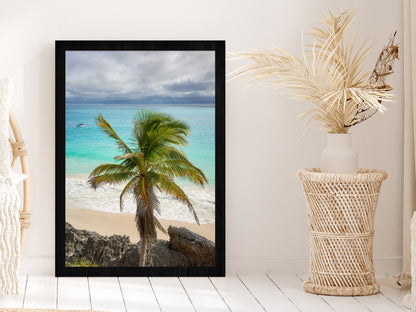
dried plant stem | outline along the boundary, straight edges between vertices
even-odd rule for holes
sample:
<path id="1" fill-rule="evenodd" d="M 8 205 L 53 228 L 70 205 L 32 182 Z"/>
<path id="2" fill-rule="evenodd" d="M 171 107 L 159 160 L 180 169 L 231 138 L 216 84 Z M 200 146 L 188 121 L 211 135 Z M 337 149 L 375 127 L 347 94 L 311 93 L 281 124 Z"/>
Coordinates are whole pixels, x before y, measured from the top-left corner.
<path id="1" fill-rule="evenodd" d="M 348 10 L 335 17 L 331 11 L 325 19 L 321 20 L 321 27 L 314 27 L 311 33 L 314 43 L 309 50 L 302 49 L 303 60 L 280 48 L 250 52 L 235 53 L 231 59 L 250 59 L 251 63 L 231 73 L 232 78 L 244 76 L 251 82 L 263 82 L 269 86 L 283 87 L 295 100 L 312 102 L 316 107 L 305 113 L 299 115 L 298 119 L 309 117 L 306 129 L 313 122 L 319 123 L 329 133 L 347 133 L 352 126 L 369 118 L 365 112 L 385 111 L 385 107 L 381 103 L 391 97 L 391 87 L 385 84 L 384 78 L 393 72 L 392 68 L 394 60 L 398 54 L 398 48 L 394 44 L 394 33 L 387 46 L 383 49 L 372 73 L 364 72 L 362 65 L 368 54 L 371 47 L 365 42 L 356 49 L 356 38 L 349 36 L 345 36 L 353 17 L 353 12 Z"/>

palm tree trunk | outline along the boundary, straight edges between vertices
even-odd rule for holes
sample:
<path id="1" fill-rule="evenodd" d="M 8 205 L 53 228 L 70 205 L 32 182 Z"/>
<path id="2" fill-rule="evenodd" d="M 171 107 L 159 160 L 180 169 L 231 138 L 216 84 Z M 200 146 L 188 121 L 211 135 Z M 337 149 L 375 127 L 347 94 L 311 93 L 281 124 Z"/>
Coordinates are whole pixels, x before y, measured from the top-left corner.
<path id="1" fill-rule="evenodd" d="M 147 252 L 147 247 L 148 243 L 146 239 L 143 238 L 142 240 L 141 251 L 139 257 L 139 265 L 140 267 L 144 267 L 146 262 Z"/>

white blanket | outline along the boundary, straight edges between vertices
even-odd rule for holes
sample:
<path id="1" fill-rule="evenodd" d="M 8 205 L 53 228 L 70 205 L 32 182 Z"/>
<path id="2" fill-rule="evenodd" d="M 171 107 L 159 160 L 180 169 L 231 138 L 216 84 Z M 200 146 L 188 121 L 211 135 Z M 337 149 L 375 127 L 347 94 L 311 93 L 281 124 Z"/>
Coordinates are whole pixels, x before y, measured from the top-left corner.
<path id="1" fill-rule="evenodd" d="M 9 178 L 0 177 L 0 295 L 5 295 L 18 294 L 18 276 L 20 265 L 20 225 L 19 216 L 20 198 L 15 186 L 16 180 Z"/>
<path id="2" fill-rule="evenodd" d="M 0 295 L 18 294 L 18 275 L 20 264 L 20 223 L 19 218 L 20 198 L 15 185 L 25 177 L 14 173 L 11 169 L 11 154 L 9 140 L 9 110 L 11 91 L 10 81 L 7 79 L 0 79 Z"/>

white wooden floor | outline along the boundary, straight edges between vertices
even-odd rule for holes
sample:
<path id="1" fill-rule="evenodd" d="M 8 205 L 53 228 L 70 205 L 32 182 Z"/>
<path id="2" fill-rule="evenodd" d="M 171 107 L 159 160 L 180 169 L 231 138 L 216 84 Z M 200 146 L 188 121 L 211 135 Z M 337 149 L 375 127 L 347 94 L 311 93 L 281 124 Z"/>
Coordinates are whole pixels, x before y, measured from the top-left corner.
<path id="1" fill-rule="evenodd" d="M 7 307 L 77 309 L 91 309 L 103 311 L 126 312 L 143 311 L 249 311 L 314 312 L 338 311 L 343 312 L 386 312 L 409 311 L 399 306 L 403 295 L 400 291 L 382 286 L 381 293 L 373 296 L 359 297 L 336 297 L 312 295 L 304 292 L 302 287 L 304 276 L 300 275 L 271 275 L 237 275 L 224 278 L 152 278 L 59 278 L 43 276 L 24 276 L 20 277 L 21 292 L 20 296 L 8 296 L 0 297 L 0 310 Z"/>

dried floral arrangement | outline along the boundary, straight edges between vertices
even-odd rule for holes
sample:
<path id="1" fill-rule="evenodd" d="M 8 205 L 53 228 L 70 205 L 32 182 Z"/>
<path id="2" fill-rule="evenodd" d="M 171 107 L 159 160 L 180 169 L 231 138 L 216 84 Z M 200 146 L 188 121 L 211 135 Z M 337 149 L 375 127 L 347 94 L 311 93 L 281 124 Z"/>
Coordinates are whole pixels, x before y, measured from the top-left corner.
<path id="1" fill-rule="evenodd" d="M 321 22 L 321 27 L 315 27 L 310 34 L 314 40 L 314 44 L 302 47 L 303 61 L 281 48 L 251 52 L 234 53 L 231 59 L 250 59 L 252 63 L 238 69 L 230 74 L 233 78 L 245 76 L 251 81 L 257 82 L 262 81 L 269 86 L 285 87 L 293 98 L 302 101 L 308 101 L 316 105 L 314 109 L 299 115 L 298 120 L 311 115 L 305 131 L 312 122 L 317 122 L 323 126 L 324 130 L 330 133 L 347 133 L 351 127 L 368 119 L 378 111 L 382 111 L 386 109 L 381 102 L 390 99 L 392 87 L 386 84 L 385 80 L 387 76 L 393 73 L 393 65 L 398 56 L 398 47 L 395 43 L 396 31 L 389 39 L 387 44 L 382 50 L 372 71 L 364 72 L 362 64 L 368 55 L 371 47 L 365 42 L 356 49 L 356 38 L 346 34 L 354 14 L 352 10 L 347 10 L 336 16 L 331 11 Z"/>

